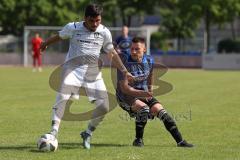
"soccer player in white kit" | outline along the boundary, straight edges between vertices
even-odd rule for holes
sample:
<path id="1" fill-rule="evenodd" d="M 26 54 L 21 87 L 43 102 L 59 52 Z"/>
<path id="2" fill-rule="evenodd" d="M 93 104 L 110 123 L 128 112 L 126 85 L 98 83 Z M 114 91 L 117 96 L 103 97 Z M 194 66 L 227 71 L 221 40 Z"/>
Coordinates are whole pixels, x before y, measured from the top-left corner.
<path id="1" fill-rule="evenodd" d="M 91 102 L 95 102 L 96 108 L 93 112 L 92 118 L 90 121 L 86 130 L 80 134 L 83 140 L 83 147 L 90 150 L 90 140 L 92 133 L 103 119 L 105 114 L 109 111 L 109 103 L 106 88 L 98 65 L 101 49 L 103 48 L 104 52 L 108 53 L 109 57 L 114 65 L 125 74 L 129 79 L 133 78 L 122 63 L 117 53 L 114 49 L 112 42 L 112 37 L 110 31 L 105 26 L 101 24 L 101 16 L 103 9 L 98 4 L 91 4 L 86 7 L 84 21 L 69 23 L 63 27 L 63 29 L 58 34 L 51 37 L 41 44 L 40 50 L 44 51 L 49 45 L 64 39 L 70 39 L 69 49 L 63 69 L 63 76 L 59 92 L 58 92 L 55 105 L 53 106 L 52 123 L 52 128 L 50 134 L 57 136 L 61 120 L 64 116 L 64 112 L 68 101 L 72 98 L 78 96 L 78 90 L 80 87 L 84 87 L 88 97 Z"/>

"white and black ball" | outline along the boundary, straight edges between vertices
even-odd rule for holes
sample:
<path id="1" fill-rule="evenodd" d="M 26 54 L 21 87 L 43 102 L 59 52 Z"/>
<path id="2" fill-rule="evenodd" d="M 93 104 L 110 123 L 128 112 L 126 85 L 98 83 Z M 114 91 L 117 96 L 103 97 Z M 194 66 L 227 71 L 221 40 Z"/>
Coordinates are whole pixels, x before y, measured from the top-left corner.
<path id="1" fill-rule="evenodd" d="M 56 151 L 58 147 L 58 142 L 57 138 L 54 138 L 56 137 L 50 134 L 45 134 L 43 135 L 39 138 L 39 139 L 37 143 L 37 147 L 40 151 L 47 152 Z"/>

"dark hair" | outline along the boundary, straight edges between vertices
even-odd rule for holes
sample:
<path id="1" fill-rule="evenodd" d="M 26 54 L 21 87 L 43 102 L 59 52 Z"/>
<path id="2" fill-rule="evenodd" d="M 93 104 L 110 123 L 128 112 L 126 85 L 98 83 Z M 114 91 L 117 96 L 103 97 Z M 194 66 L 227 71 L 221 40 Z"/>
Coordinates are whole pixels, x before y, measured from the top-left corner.
<path id="1" fill-rule="evenodd" d="M 103 9 L 100 5 L 96 4 L 89 4 L 85 9 L 85 17 L 96 17 L 102 14 L 103 10 Z"/>
<path id="2" fill-rule="evenodd" d="M 145 42 L 145 38 L 141 37 L 134 37 L 132 40 L 133 43 L 138 43 L 139 42 L 145 44 L 146 40 Z"/>

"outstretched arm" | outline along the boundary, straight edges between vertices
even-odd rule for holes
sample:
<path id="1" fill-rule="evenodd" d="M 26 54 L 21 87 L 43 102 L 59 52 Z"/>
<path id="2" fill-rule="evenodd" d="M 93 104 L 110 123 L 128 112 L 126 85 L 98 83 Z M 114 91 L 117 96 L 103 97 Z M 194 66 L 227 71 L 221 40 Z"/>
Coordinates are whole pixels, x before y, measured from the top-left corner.
<path id="1" fill-rule="evenodd" d="M 121 60 L 118 54 L 115 50 L 116 49 L 112 49 L 108 54 L 108 58 L 112 60 L 112 65 L 113 63 L 115 67 L 123 73 L 123 75 L 126 75 L 128 80 L 133 81 L 133 76 L 129 73 L 124 65 Z"/>
<path id="2" fill-rule="evenodd" d="M 49 38 L 45 41 L 41 43 L 40 47 L 40 51 L 44 51 L 49 45 L 57 42 L 61 40 L 62 40 L 60 36 L 59 35 L 55 35 Z"/>

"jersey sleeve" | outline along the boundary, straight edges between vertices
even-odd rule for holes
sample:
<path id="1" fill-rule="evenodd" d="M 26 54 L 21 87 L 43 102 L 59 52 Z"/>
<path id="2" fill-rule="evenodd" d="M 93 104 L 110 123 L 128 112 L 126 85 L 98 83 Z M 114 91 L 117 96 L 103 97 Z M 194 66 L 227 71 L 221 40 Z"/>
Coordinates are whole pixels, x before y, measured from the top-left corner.
<path id="1" fill-rule="evenodd" d="M 39 43 L 40 45 L 43 41 L 43 39 L 41 38 L 39 38 Z"/>
<path id="2" fill-rule="evenodd" d="M 103 44 L 103 48 L 104 52 L 109 53 L 114 47 L 113 48 L 112 37 L 111 33 L 106 27 L 106 30 Z"/>
<path id="3" fill-rule="evenodd" d="M 73 34 L 74 24 L 75 23 L 69 23 L 63 27 L 61 31 L 59 31 L 59 36 L 63 39 L 67 39 L 71 38 Z"/>
<path id="4" fill-rule="evenodd" d="M 153 57 L 148 55 L 147 58 L 148 63 L 150 68 L 150 73 L 153 69 L 154 65 L 154 58 Z"/>

